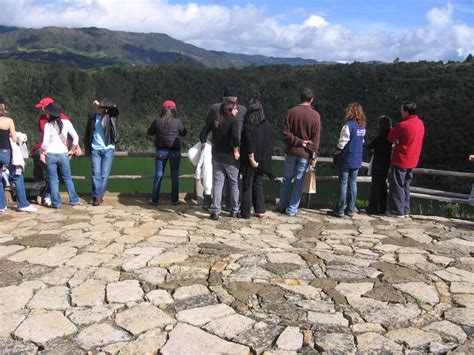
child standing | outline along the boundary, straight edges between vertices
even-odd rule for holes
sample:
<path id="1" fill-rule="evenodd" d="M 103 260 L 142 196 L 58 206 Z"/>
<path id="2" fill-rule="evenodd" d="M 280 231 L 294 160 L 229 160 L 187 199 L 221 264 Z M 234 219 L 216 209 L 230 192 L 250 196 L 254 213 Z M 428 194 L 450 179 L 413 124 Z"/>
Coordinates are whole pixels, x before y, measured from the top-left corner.
<path id="1" fill-rule="evenodd" d="M 392 126 L 390 117 L 383 115 L 378 118 L 378 136 L 366 146 L 367 149 L 373 151 L 373 158 L 371 175 L 372 179 L 369 203 L 367 210 L 368 214 L 385 214 L 387 205 L 387 177 L 390 165 L 392 148 L 392 144 L 388 140 L 388 134 Z"/>

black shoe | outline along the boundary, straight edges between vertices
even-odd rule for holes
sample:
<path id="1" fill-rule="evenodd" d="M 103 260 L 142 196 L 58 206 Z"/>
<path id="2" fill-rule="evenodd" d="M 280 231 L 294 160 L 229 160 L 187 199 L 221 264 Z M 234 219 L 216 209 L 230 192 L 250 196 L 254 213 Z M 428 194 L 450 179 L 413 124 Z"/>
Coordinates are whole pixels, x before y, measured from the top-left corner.
<path id="1" fill-rule="evenodd" d="M 210 215 L 210 219 L 213 220 L 217 220 L 219 219 L 219 215 L 215 213 L 213 213 Z"/>
<path id="2" fill-rule="evenodd" d="M 329 211 L 328 210 L 327 215 L 338 218 L 342 218 L 345 216 L 343 215 L 339 215 L 337 214 L 333 211 Z"/>
<path id="3" fill-rule="evenodd" d="M 202 209 L 207 210 L 211 209 L 211 205 L 202 205 L 202 207 L 201 205 Z"/>
<path id="4" fill-rule="evenodd" d="M 277 207 L 275 210 L 275 212 L 282 214 L 286 214 L 286 210 L 285 209 L 281 209 Z"/>
<path id="5" fill-rule="evenodd" d="M 240 212 L 231 212 L 230 215 L 231 218 L 242 218 L 242 216 Z"/>

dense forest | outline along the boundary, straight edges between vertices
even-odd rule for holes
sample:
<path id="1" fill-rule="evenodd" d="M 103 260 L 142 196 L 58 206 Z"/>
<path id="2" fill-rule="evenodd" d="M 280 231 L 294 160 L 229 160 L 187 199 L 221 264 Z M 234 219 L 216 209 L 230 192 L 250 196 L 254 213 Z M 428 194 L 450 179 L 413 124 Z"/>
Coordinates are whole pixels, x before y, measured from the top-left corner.
<path id="1" fill-rule="evenodd" d="M 12 60 L 0 61 L 0 94 L 10 99 L 8 108 L 17 125 L 17 130 L 28 133 L 31 141 L 38 140 L 37 125 L 38 110 L 33 107 L 41 97 L 48 96 L 55 98 L 69 116 L 81 137 L 84 133 L 87 113 L 92 110 L 91 103 L 94 98 L 105 96 L 116 102 L 120 110 L 122 141 L 118 150 L 140 151 L 153 149 L 152 141 L 145 137 L 146 130 L 153 119 L 160 111 L 160 105 L 166 98 L 177 101 L 178 111 L 190 133 L 185 139 L 184 146 L 189 147 L 198 141 L 198 134 L 211 104 L 220 100 L 225 86 L 235 86 L 239 92 L 239 101 L 244 104 L 251 98 L 261 98 L 268 118 L 273 124 L 277 143 L 274 154 L 282 154 L 281 126 L 287 109 L 297 103 L 300 88 L 306 86 L 313 88 L 316 95 L 315 108 L 320 112 L 322 120 L 321 156 L 331 156 L 343 121 L 343 110 L 348 103 L 356 101 L 362 104 L 368 116 L 368 140 L 375 135 L 377 127 L 376 117 L 387 113 L 395 123 L 400 120 L 400 103 L 405 100 L 414 100 L 418 105 L 420 115 L 426 124 L 426 135 L 420 166 L 447 170 L 472 171 L 472 166 L 467 160 L 468 154 L 473 154 L 474 92 L 474 62 L 458 63 L 424 62 L 413 63 L 373 64 L 355 63 L 351 64 L 290 66 L 252 66 L 241 69 L 206 69 L 175 65 L 147 66 L 122 66 L 85 70 L 55 65 L 35 64 Z"/>

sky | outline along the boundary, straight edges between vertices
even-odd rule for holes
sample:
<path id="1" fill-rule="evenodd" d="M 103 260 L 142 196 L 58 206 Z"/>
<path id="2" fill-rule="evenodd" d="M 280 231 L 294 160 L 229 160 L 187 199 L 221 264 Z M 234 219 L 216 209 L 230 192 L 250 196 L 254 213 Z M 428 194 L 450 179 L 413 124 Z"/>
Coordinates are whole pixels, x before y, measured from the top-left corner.
<path id="1" fill-rule="evenodd" d="M 273 0 L 230 1 L 226 0 L 53 0 L 0 0 L 0 25 L 34 28 L 49 26 L 76 27 L 95 27 L 134 32 L 148 32 L 166 33 L 172 37 L 209 50 L 213 50 L 280 57 L 298 57 L 319 60 L 344 62 L 377 60 L 391 62 L 396 58 L 405 61 L 434 60 L 464 60 L 469 53 L 474 54 L 474 0 Z"/>

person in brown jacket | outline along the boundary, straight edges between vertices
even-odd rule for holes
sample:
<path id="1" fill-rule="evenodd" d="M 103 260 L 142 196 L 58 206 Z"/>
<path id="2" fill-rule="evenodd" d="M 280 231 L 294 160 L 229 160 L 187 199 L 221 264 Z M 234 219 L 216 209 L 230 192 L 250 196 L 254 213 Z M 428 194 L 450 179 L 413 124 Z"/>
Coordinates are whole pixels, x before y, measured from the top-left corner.
<path id="1" fill-rule="evenodd" d="M 300 96 L 301 103 L 289 110 L 283 128 L 283 133 L 286 144 L 283 178 L 280 194 L 280 199 L 277 207 L 277 211 L 292 216 L 296 215 L 301 199 L 304 175 L 309 166 L 315 167 L 317 159 L 317 153 L 319 149 L 321 124 L 319 113 L 312 108 L 314 97 L 313 90 L 306 88 L 301 91 Z"/>

